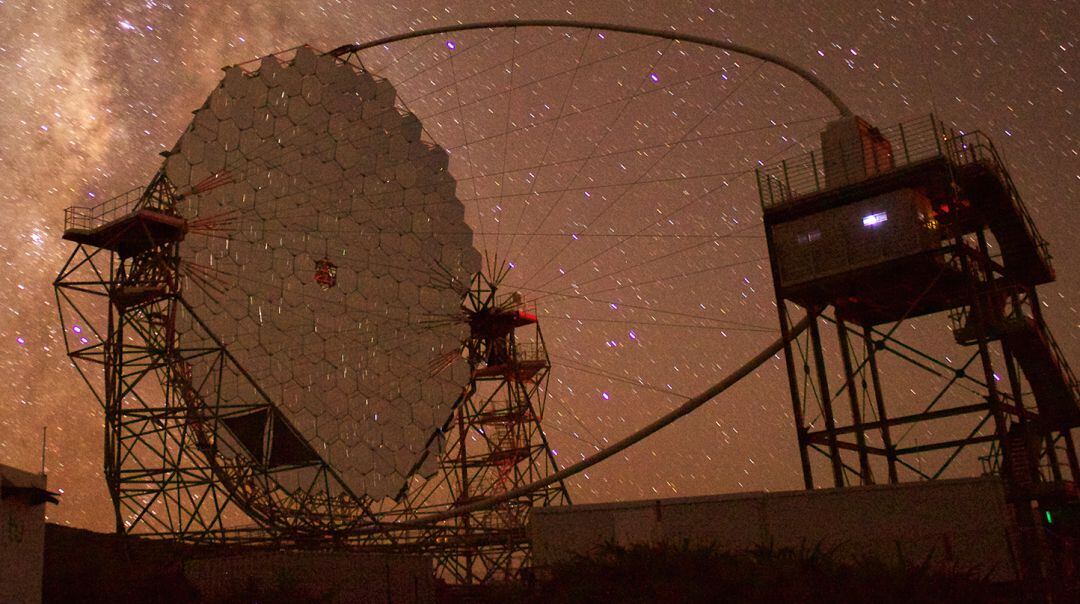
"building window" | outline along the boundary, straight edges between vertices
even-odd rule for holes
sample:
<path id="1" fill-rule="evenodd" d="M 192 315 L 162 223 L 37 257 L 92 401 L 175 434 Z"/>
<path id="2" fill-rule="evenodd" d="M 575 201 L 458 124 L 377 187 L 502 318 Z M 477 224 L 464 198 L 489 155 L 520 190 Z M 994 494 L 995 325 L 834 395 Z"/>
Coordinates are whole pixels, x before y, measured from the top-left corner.
<path id="1" fill-rule="evenodd" d="M 863 217 L 862 222 L 865 227 L 874 227 L 887 221 L 888 221 L 888 217 L 887 212 L 877 212 Z"/>

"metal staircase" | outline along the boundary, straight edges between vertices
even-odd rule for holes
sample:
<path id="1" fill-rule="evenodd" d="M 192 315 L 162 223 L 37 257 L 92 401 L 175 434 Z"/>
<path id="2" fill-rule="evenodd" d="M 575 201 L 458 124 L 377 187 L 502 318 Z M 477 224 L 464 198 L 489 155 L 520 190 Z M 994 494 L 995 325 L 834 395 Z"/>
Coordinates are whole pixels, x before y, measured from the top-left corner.
<path id="1" fill-rule="evenodd" d="M 960 344 L 971 345 L 983 340 L 1000 340 L 1018 363 L 1025 377 L 1044 426 L 1055 429 L 1066 429 L 1080 425 L 1080 384 L 1037 309 L 1037 299 L 1033 294 L 1033 289 L 1022 286 L 996 287 L 984 282 L 979 285 L 983 291 L 979 296 L 980 306 L 983 316 L 981 322 L 978 312 L 970 307 L 963 307 L 952 314 L 954 339 Z"/>
<path id="2" fill-rule="evenodd" d="M 969 199 L 978 200 L 978 205 L 972 209 L 980 214 L 997 242 L 1005 271 L 1012 280 L 1029 285 L 1037 285 L 1054 281 L 1055 277 L 1046 240 L 1040 234 L 992 141 L 980 131 L 955 136 L 951 141 L 952 159 L 956 166 L 958 183 Z"/>

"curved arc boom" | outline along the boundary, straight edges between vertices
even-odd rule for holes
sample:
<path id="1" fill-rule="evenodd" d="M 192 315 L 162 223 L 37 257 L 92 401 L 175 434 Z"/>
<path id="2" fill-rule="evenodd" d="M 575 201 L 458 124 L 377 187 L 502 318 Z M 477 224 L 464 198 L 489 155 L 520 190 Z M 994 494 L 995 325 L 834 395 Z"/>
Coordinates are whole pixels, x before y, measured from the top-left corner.
<path id="1" fill-rule="evenodd" d="M 417 30 L 388 36 L 367 42 L 344 45 L 329 52 L 333 55 L 340 56 L 396 42 L 433 35 L 463 31 L 525 27 L 561 27 L 585 29 L 596 29 L 661 38 L 673 41 L 690 42 L 729 51 L 759 59 L 782 68 L 801 78 L 823 94 L 843 116 L 851 115 L 852 111 L 839 95 L 813 73 L 778 55 L 743 45 L 693 34 L 685 34 L 657 29 L 598 22 L 555 19 L 522 19 L 515 20 L 489 21 L 451 25 Z"/>

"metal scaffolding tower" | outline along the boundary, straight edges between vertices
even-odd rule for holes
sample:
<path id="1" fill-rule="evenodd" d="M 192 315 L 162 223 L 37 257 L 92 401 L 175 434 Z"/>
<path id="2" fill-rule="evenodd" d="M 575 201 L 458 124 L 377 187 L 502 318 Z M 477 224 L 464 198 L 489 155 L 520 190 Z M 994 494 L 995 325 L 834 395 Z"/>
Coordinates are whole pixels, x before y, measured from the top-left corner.
<path id="1" fill-rule="evenodd" d="M 1055 280 L 1049 252 L 993 144 L 981 131 L 958 133 L 931 116 L 879 131 L 857 117 L 840 118 L 822 132 L 822 149 L 757 170 L 782 333 L 789 333 L 793 306 L 829 312 L 786 349 L 787 370 L 805 486 L 815 487 L 815 471 L 825 470 L 833 486 L 939 478 L 964 463 L 959 472 L 1000 472 L 1019 511 L 1068 497 L 1080 475 L 1071 429 L 1080 425 L 1080 386 L 1044 322 L 1036 287 Z M 937 336 L 940 341 L 931 351 L 923 344 Z M 826 335 L 835 330 L 835 345 Z"/>
<path id="2" fill-rule="evenodd" d="M 472 332 L 464 348 L 472 369 L 472 380 L 438 437 L 447 439 L 438 479 L 430 481 L 408 497 L 407 509 L 418 515 L 434 510 L 430 503 L 448 493 L 455 507 L 503 493 L 544 478 L 558 470 L 555 457 L 540 426 L 551 365 L 535 313 L 528 311 L 517 294 L 497 296 L 498 285 L 506 267 L 477 275 L 463 307 Z M 525 527 L 532 507 L 569 504 L 570 500 L 562 481 L 487 509 L 448 519 L 436 529 L 447 546 L 436 551 L 437 564 L 445 578 L 464 585 L 516 579 L 528 558 L 529 543 Z"/>

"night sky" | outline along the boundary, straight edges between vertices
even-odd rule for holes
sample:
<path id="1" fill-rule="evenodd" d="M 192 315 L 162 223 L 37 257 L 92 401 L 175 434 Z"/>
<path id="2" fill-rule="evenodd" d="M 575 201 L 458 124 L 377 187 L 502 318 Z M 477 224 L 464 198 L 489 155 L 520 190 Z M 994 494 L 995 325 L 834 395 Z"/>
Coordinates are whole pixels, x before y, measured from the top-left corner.
<path id="1" fill-rule="evenodd" d="M 994 139 L 1054 255 L 1059 281 L 1039 289 L 1048 323 L 1070 360 L 1080 365 L 1080 250 L 1073 231 L 1080 218 L 1078 9 L 1070 2 L 818 2 L 811 8 L 776 2 L 601 2 L 453 3 L 447 8 L 419 2 L 33 2 L 0 0 L 0 317 L 0 463 L 30 469 L 39 468 L 42 427 L 48 427 L 47 470 L 51 489 L 64 491 L 61 505 L 47 510 L 51 520 L 105 530 L 113 523 L 101 470 L 102 414 L 65 355 L 51 282 L 73 245 L 61 240 L 64 207 L 98 202 L 148 181 L 228 66 L 305 43 L 321 49 L 439 24 L 509 18 L 570 18 L 657 27 L 725 39 L 782 55 L 810 69 L 836 90 L 856 112 L 881 127 L 932 112 L 963 130 L 980 129 Z M 554 368 L 544 426 L 561 463 L 573 462 L 634 430 L 722 377 L 775 337 L 776 314 L 753 175 L 755 163 L 787 157 L 816 145 L 816 133 L 835 110 L 809 86 L 774 66 L 692 45 L 580 30 L 463 33 L 373 49 L 360 57 L 371 71 L 388 78 L 435 142 L 447 148 L 477 249 L 513 263 L 508 283 L 537 305 Z M 569 482 L 575 502 L 801 488 L 802 483 L 782 362 L 777 358 L 728 394 L 668 429 Z M 946 353 L 948 318 L 942 315 L 914 321 L 901 332 L 914 343 Z M 884 378 L 900 402 L 925 401 L 927 385 L 900 371 Z M 977 461 L 959 465 L 958 472 L 976 472 Z"/>

